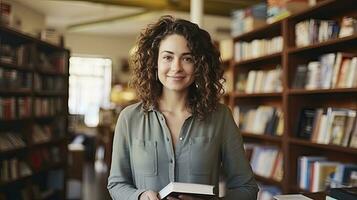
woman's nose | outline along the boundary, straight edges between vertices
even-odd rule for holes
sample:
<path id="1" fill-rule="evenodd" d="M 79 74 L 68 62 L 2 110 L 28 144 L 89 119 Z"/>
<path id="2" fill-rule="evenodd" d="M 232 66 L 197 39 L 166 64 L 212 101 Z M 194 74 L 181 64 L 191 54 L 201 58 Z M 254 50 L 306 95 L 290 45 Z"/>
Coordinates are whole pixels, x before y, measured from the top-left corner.
<path id="1" fill-rule="evenodd" d="M 173 63 L 172 61 L 171 69 L 175 71 L 180 71 L 182 69 L 182 65 L 180 59 L 174 59 Z"/>

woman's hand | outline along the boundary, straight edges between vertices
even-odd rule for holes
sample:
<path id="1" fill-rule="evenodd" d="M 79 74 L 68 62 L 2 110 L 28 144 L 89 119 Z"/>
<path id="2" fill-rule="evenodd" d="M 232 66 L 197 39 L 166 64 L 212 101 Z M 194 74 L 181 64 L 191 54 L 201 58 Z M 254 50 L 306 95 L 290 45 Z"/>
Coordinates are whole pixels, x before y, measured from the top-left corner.
<path id="1" fill-rule="evenodd" d="M 143 192 L 140 196 L 139 200 L 160 200 L 158 197 L 158 193 L 150 190 Z"/>

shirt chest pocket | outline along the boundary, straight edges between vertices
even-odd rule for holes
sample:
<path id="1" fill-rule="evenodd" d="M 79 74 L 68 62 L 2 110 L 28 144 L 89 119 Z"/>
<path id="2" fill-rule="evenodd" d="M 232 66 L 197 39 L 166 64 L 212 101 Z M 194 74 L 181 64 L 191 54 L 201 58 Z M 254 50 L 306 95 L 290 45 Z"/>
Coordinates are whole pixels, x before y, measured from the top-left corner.
<path id="1" fill-rule="evenodd" d="M 149 176 L 153 176 L 157 175 L 157 146 L 155 141 L 147 141 L 135 139 L 133 141 L 132 155 L 133 167 L 136 174 L 140 175 Z"/>
<path id="2" fill-rule="evenodd" d="M 211 137 L 196 137 L 190 139 L 190 171 L 192 175 L 208 175 L 212 173 L 212 168 L 216 167 L 216 163 L 218 158 L 218 154 L 217 149 L 214 144 Z"/>

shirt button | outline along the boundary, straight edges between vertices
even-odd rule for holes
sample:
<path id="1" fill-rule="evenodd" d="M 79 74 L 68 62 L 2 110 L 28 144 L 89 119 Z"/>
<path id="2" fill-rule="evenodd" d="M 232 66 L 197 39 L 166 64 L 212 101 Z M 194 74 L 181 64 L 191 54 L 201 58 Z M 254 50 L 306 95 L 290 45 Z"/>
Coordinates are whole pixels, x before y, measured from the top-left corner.
<path id="1" fill-rule="evenodd" d="M 171 165 L 173 162 L 173 160 L 171 158 L 170 161 Z"/>
<path id="2" fill-rule="evenodd" d="M 180 137 L 179 140 L 182 141 L 183 139 L 183 137 Z"/>
<path id="3" fill-rule="evenodd" d="M 169 141 L 169 138 L 167 136 L 167 141 Z"/>

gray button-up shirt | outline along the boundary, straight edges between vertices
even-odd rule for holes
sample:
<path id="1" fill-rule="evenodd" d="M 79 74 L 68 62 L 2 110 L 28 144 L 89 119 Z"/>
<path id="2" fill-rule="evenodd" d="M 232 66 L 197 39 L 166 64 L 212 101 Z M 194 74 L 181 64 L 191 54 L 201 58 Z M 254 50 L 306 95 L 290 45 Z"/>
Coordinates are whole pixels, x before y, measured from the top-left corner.
<path id="1" fill-rule="evenodd" d="M 113 144 L 112 164 L 108 181 L 108 188 L 113 200 L 137 200 L 142 192 L 148 190 L 159 191 L 170 182 L 182 182 L 206 184 L 218 186 L 220 170 L 222 169 L 226 178 L 226 199 L 252 200 L 256 199 L 258 189 L 250 166 L 245 156 L 241 136 L 230 111 L 225 105 L 219 104 L 218 109 L 203 120 L 199 120 L 193 116 L 186 119 L 181 129 L 179 139 L 174 151 L 171 135 L 163 114 L 153 108 L 146 113 L 143 111 L 141 102 L 127 107 L 121 112 L 116 126 Z"/>

